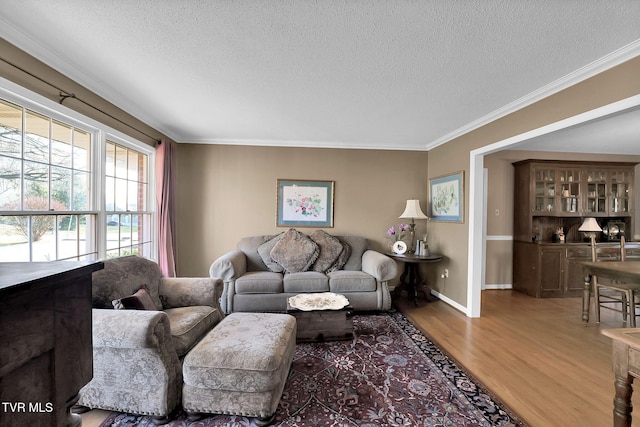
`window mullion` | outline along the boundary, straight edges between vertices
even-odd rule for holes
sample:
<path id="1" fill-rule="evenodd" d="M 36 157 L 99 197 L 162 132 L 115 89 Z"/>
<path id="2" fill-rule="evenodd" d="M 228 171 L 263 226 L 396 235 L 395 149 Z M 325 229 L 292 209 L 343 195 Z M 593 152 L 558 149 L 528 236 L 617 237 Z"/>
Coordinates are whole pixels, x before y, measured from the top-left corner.
<path id="1" fill-rule="evenodd" d="M 98 258 L 102 259 L 106 258 L 107 244 L 107 225 L 106 205 L 105 201 L 106 197 L 106 169 L 105 165 L 106 161 L 106 132 L 99 131 L 94 134 L 95 142 L 95 155 L 91 157 L 94 159 L 92 165 L 94 172 L 93 177 L 94 183 L 93 187 L 95 190 L 93 199 L 94 207 L 97 211 L 98 215 L 94 225 L 96 229 L 94 233 L 97 240 L 97 246 Z"/>
<path id="2" fill-rule="evenodd" d="M 53 133 L 52 125 L 52 121 L 49 117 L 48 124 L 48 179 L 48 191 L 49 205 L 49 209 L 51 209 L 53 205 L 53 198 L 52 175 L 53 171 L 52 160 L 52 152 L 51 154 L 52 146 L 52 131 Z M 56 259 L 58 258 L 58 254 L 56 252 Z"/>
<path id="3" fill-rule="evenodd" d="M 25 182 L 24 176 L 25 172 L 25 154 L 26 138 L 25 134 L 26 122 L 26 109 L 23 107 L 21 110 L 22 114 L 21 123 L 22 121 L 21 138 L 21 157 L 20 162 L 21 168 L 20 175 L 20 209 L 25 209 L 25 190 L 24 192 Z"/>

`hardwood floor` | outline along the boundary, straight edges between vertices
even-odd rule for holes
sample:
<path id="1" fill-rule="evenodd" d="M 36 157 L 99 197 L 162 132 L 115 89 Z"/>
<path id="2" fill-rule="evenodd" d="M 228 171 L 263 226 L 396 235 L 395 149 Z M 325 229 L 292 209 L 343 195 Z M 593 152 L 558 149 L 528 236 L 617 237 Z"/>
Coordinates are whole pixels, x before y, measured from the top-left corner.
<path id="1" fill-rule="evenodd" d="M 81 415 L 82 419 L 82 427 L 99 427 L 101 424 L 107 417 L 111 413 L 108 411 L 104 411 L 99 409 L 95 409 Z"/>
<path id="2" fill-rule="evenodd" d="M 434 340 L 531 427 L 571 426 L 592 427 L 612 426 L 614 378 L 611 366 L 611 340 L 600 333 L 600 329 L 624 327 L 620 314 L 603 310 L 601 325 L 591 322 L 586 328 L 581 323 L 581 298 L 535 299 L 514 291 L 504 290 L 489 290 L 482 293 L 481 318 L 471 319 L 442 301 L 420 302 L 417 307 L 403 298 L 396 300 L 396 305 L 420 328 Z M 101 411 L 91 411 L 83 416 L 83 426 L 98 426 L 106 414 Z M 633 396 L 633 405 L 640 409 L 640 391 Z"/>
<path id="3" fill-rule="evenodd" d="M 511 290 L 489 290 L 482 293 L 481 318 L 471 319 L 443 302 L 421 303 L 416 307 L 405 299 L 399 299 L 396 304 L 408 317 L 530 426 L 559 426 L 613 426 L 614 376 L 612 370 L 612 356 L 611 340 L 600 333 L 600 329 L 625 327 L 619 314 L 604 309 L 600 325 L 592 322 L 585 328 L 581 319 L 581 298 L 568 298 L 536 299 Z M 634 394 L 633 405 L 640 408 L 640 396 Z"/>

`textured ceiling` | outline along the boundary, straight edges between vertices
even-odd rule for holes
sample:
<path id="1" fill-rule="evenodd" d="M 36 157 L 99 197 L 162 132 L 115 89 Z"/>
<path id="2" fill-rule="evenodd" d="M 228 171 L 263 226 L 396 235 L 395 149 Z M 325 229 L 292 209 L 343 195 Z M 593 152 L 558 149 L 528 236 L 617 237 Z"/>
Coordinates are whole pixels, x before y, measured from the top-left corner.
<path id="1" fill-rule="evenodd" d="M 640 0 L 483 0 L 395 1 L 391 0 L 331 1 L 290 0 L 286 1 L 142 0 L 55 0 L 0 0 L 0 36 L 60 71 L 179 142 L 423 150 L 458 135 L 510 109 L 534 93 L 640 39 Z"/>
<path id="2" fill-rule="evenodd" d="M 601 154 L 617 154 L 640 155 L 640 107 L 636 107 L 605 116 L 534 138 L 530 139 L 523 143 L 508 148 L 520 150 L 566 152 L 583 152 Z"/>

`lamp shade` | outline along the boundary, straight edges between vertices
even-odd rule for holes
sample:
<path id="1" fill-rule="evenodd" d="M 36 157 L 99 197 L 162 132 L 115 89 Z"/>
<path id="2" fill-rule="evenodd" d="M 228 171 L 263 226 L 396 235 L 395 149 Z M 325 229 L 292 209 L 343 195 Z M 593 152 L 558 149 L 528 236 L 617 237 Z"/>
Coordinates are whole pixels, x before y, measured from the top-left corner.
<path id="1" fill-rule="evenodd" d="M 601 227 L 599 225 L 595 219 L 596 218 L 589 217 L 591 218 L 585 218 L 585 219 L 579 228 L 578 231 L 585 232 L 598 232 L 602 231 Z"/>
<path id="2" fill-rule="evenodd" d="M 405 209 L 403 213 L 398 217 L 401 218 L 424 219 L 429 219 L 422 211 L 420 207 L 419 200 L 412 199 L 414 200 L 407 200 Z"/>

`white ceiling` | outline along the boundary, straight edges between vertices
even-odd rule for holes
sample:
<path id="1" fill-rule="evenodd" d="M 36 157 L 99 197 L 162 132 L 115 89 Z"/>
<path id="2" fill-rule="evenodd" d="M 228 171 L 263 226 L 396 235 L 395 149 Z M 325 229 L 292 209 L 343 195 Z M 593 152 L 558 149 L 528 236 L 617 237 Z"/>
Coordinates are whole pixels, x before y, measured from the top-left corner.
<path id="1" fill-rule="evenodd" d="M 292 0 L 179 0 L 55 0 L 0 0 L 0 36 L 51 66 L 179 142 L 423 150 L 446 141 L 595 72 L 640 52 L 639 0 L 353 0 L 332 1 Z"/>
<path id="2" fill-rule="evenodd" d="M 548 151 L 561 152 L 583 152 L 601 154 L 617 154 L 640 155 L 640 107 L 636 107 L 614 114 L 609 115 L 557 131 L 530 139 L 525 142 L 508 148 L 515 150 Z"/>

